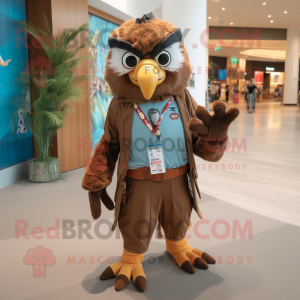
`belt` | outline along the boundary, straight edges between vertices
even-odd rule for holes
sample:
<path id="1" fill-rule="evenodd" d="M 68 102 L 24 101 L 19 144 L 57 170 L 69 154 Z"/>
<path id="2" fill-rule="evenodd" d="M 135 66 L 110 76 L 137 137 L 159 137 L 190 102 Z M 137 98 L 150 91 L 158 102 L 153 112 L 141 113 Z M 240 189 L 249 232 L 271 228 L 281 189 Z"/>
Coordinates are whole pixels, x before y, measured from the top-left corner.
<path id="1" fill-rule="evenodd" d="M 154 181 L 161 181 L 168 180 L 176 178 L 185 174 L 189 171 L 189 166 L 188 164 L 186 165 L 178 168 L 170 169 L 166 169 L 166 173 L 163 173 L 151 175 L 150 169 L 149 167 L 145 167 L 136 169 L 130 169 L 127 171 L 126 176 L 127 177 L 137 180 L 142 180 L 151 179 Z"/>

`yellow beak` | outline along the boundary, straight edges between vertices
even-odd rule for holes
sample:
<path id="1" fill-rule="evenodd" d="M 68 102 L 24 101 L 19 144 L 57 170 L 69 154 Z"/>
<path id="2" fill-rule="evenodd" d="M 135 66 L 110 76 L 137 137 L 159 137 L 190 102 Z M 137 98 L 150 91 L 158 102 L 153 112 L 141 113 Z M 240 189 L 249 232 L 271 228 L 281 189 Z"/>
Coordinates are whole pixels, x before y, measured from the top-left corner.
<path id="1" fill-rule="evenodd" d="M 144 59 L 137 65 L 136 69 L 129 73 L 129 77 L 132 82 L 136 85 L 140 86 L 143 95 L 146 100 L 150 100 L 154 93 L 157 86 L 163 82 L 166 76 L 166 71 L 159 68 L 159 67 L 155 61 L 151 59 Z"/>

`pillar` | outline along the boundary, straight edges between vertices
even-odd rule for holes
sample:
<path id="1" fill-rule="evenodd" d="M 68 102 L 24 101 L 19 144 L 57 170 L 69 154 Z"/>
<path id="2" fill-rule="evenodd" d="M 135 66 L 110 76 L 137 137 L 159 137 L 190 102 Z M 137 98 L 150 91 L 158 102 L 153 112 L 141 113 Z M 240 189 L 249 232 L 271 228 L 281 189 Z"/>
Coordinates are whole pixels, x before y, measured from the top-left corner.
<path id="1" fill-rule="evenodd" d="M 283 99 L 284 105 L 297 105 L 298 94 L 299 74 L 299 53 L 300 41 L 299 28 L 294 28 L 288 28 L 287 33 L 287 44 L 286 55 L 285 70 L 284 93 L 284 97 Z"/>
<path id="2" fill-rule="evenodd" d="M 239 65 L 240 64 L 231 62 L 231 57 L 227 57 L 227 76 L 226 83 L 229 87 L 229 101 L 233 100 L 233 96 L 232 89 L 234 84 L 238 82 L 238 76 L 237 72 L 238 72 Z M 233 70 L 230 70 L 231 69 Z"/>
<path id="3" fill-rule="evenodd" d="M 238 70 L 239 74 L 238 76 L 239 80 L 239 84 L 238 88 L 240 92 L 243 88 L 245 83 L 245 79 L 246 63 L 246 59 L 244 58 L 239 58 L 239 72 Z"/>
<path id="4" fill-rule="evenodd" d="M 192 95 L 199 105 L 205 106 L 205 97 L 207 86 L 207 82 L 208 76 L 207 72 L 208 60 L 208 53 L 206 44 L 209 38 L 206 33 L 207 25 L 207 0 L 189 0 L 188 2 L 180 0 L 162 0 L 162 19 L 173 23 L 176 27 L 181 28 L 184 35 L 183 36 L 185 46 L 189 55 L 190 61 L 193 71 L 192 71 L 195 75 L 195 88 L 190 88 L 189 90 Z"/>

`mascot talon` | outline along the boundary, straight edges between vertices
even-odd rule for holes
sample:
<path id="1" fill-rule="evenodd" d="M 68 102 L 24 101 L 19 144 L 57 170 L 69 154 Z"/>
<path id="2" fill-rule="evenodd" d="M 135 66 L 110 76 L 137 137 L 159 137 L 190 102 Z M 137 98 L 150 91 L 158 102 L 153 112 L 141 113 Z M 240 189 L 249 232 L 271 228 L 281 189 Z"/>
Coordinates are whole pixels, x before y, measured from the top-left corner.
<path id="1" fill-rule="evenodd" d="M 142 263 L 144 258 L 144 254 L 138 254 L 129 252 L 124 249 L 124 251 L 120 261 L 106 268 L 100 277 L 100 280 L 107 280 L 112 278 L 116 278 L 115 283 L 115 287 L 116 291 L 119 291 L 126 287 L 129 283 L 132 276 L 134 285 L 138 291 L 143 292 L 146 290 L 147 284 L 146 277 L 142 267 Z"/>
<path id="2" fill-rule="evenodd" d="M 228 142 L 228 128 L 239 113 L 238 108 L 232 108 L 227 111 L 225 105 L 220 101 L 216 101 L 213 106 L 214 114 L 210 115 L 204 107 L 198 105 L 187 89 L 192 71 L 181 30 L 170 23 L 155 18 L 151 12 L 139 19 L 125 21 L 122 25 L 111 32 L 108 41 L 109 49 L 106 60 L 105 72 L 105 81 L 109 86 L 113 96 L 108 108 L 103 134 L 85 171 L 82 187 L 89 192 L 90 207 L 93 218 L 98 219 L 101 215 L 101 201 L 110 210 L 114 209 L 113 231 L 118 224 L 123 239 L 124 251 L 120 261 L 108 267 L 100 276 L 101 281 L 115 277 L 115 289 L 119 291 L 126 287 L 131 278 L 138 291 L 146 291 L 147 283 L 142 264 L 143 257 L 148 248 L 158 220 L 166 238 L 166 248 L 183 270 L 191 274 L 195 274 L 195 268 L 206 269 L 216 261 L 207 253 L 190 247 L 185 237 L 190 223 L 192 208 L 202 218 L 197 199 L 201 197 L 197 181 L 198 177 L 194 155 L 211 162 L 219 161 L 223 156 Z M 113 204 L 105 189 L 111 184 L 115 169 L 117 169 L 117 185 Z"/>
<path id="3" fill-rule="evenodd" d="M 214 264 L 216 263 L 215 259 L 205 252 L 201 251 L 202 250 L 195 249 L 189 246 L 185 237 L 183 240 L 177 241 L 173 241 L 166 239 L 166 248 L 168 253 L 172 255 L 178 266 L 186 272 L 192 274 L 196 273 L 194 267 L 200 269 L 207 269 L 209 268 L 208 264 Z"/>

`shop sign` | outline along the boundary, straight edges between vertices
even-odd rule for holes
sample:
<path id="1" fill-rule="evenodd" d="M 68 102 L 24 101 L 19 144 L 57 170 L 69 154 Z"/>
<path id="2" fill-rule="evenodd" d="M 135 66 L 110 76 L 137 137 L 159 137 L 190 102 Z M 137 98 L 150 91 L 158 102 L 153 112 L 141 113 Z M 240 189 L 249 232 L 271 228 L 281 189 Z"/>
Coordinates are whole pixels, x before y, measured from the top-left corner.
<path id="1" fill-rule="evenodd" d="M 231 63 L 236 64 L 240 61 L 239 60 L 238 58 L 231 57 Z"/>
<path id="2" fill-rule="evenodd" d="M 266 67 L 266 71 L 275 71 L 275 68 L 273 67 Z"/>

